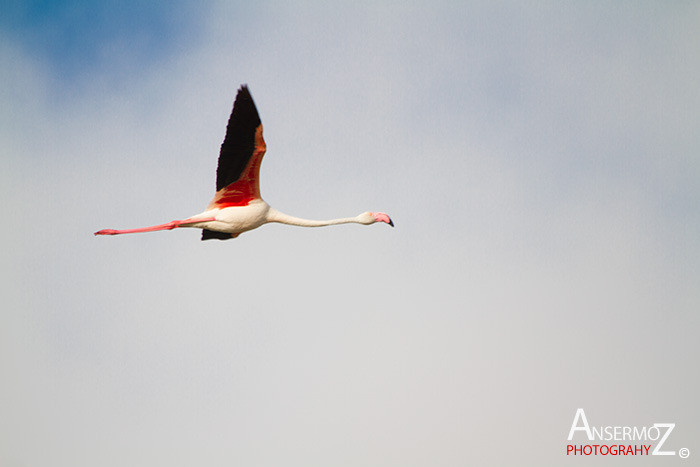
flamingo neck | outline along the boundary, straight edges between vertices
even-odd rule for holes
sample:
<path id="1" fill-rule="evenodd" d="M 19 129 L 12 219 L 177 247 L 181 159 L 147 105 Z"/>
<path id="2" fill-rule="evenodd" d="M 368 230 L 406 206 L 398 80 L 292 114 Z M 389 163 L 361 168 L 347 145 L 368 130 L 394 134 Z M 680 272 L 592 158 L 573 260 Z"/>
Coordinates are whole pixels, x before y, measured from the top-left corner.
<path id="1" fill-rule="evenodd" d="M 314 220 L 304 219 L 288 215 L 274 209 L 275 208 L 270 208 L 267 215 L 267 222 L 273 222 L 305 227 L 318 227 L 349 223 L 360 223 L 357 217 L 342 218 L 327 220 Z"/>

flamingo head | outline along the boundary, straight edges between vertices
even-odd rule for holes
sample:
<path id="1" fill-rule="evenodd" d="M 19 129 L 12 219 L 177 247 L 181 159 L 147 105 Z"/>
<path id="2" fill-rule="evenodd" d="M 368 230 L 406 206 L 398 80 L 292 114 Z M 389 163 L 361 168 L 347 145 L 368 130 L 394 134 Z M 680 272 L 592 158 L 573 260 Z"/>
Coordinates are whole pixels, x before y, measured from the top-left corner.
<path id="1" fill-rule="evenodd" d="M 394 228 L 393 222 L 387 214 L 379 212 L 366 212 L 358 216 L 360 223 L 367 225 L 372 224 L 378 222 L 383 222 L 388 224 Z"/>

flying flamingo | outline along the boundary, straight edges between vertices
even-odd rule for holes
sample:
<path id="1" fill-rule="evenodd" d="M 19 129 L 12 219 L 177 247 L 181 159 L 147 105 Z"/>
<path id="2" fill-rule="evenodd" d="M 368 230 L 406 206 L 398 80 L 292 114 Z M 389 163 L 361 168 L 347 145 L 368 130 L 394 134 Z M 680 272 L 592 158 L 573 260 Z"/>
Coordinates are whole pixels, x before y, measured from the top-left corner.
<path id="1" fill-rule="evenodd" d="M 393 227 L 393 222 L 387 214 L 379 212 L 365 212 L 354 217 L 342 218 L 322 221 L 302 219 L 284 214 L 271 207 L 261 198 L 259 184 L 259 173 L 262 159 L 266 151 L 266 146 L 262 133 L 262 125 L 255 105 L 247 86 L 243 85 L 238 91 L 227 127 L 226 135 L 220 151 L 217 170 L 216 193 L 204 212 L 182 220 L 175 220 L 165 224 L 141 228 L 120 230 L 106 229 L 95 232 L 95 235 L 112 235 L 167 230 L 183 227 L 203 228 L 202 240 L 216 239 L 223 240 L 235 238 L 242 233 L 272 222 L 308 227 L 317 227 L 348 223 L 357 223 L 367 225 L 382 221 Z"/>

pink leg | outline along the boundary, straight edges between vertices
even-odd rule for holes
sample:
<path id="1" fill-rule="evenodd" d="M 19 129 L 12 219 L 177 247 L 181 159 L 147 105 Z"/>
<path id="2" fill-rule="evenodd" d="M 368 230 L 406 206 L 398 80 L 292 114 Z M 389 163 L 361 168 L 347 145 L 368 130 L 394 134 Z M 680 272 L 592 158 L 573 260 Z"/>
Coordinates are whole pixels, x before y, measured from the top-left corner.
<path id="1" fill-rule="evenodd" d="M 158 225 L 141 228 L 120 230 L 108 229 L 104 229 L 94 233 L 94 235 L 113 235 L 146 232 L 164 230 L 171 230 L 178 227 L 203 222 L 214 221 L 216 217 L 208 217 L 210 218 L 193 219 L 191 218 L 183 220 L 175 220 L 165 224 Z"/>

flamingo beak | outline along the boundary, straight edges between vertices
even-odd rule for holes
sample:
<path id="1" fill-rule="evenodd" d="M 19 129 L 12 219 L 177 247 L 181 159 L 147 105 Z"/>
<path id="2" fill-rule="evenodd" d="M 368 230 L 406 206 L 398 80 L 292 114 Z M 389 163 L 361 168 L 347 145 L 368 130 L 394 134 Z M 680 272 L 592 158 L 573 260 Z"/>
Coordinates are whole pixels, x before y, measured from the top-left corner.
<path id="1" fill-rule="evenodd" d="M 394 227 L 393 221 L 391 219 L 387 214 L 378 212 L 373 214 L 374 217 L 377 222 L 384 222 L 388 224 L 392 227 Z"/>

